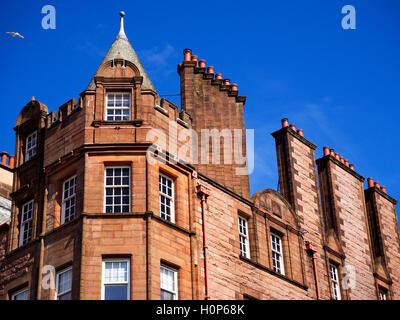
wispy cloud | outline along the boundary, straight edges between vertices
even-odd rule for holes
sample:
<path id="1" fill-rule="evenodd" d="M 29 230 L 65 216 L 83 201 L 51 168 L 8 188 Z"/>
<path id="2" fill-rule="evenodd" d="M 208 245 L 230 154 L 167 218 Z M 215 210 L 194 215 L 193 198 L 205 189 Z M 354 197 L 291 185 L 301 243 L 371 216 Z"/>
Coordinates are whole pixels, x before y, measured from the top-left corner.
<path id="1" fill-rule="evenodd" d="M 169 44 L 167 44 L 162 47 L 156 46 L 152 48 L 144 50 L 139 51 L 139 54 L 142 59 L 144 64 L 145 64 L 147 69 L 151 70 L 152 74 L 160 74 L 163 76 L 167 76 L 172 73 L 176 70 L 171 66 L 175 66 L 175 64 L 169 62 L 171 61 L 169 60 L 177 56 L 177 52 L 174 47 Z"/>

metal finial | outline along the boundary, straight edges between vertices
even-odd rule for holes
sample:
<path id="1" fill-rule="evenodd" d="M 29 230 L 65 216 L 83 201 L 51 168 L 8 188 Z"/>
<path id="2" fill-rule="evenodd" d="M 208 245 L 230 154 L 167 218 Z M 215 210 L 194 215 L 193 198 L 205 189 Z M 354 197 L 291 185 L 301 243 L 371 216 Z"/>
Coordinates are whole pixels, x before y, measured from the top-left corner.
<path id="1" fill-rule="evenodd" d="M 126 37 L 124 30 L 124 19 L 125 13 L 126 12 L 122 11 L 120 13 L 120 31 L 118 37 Z"/>

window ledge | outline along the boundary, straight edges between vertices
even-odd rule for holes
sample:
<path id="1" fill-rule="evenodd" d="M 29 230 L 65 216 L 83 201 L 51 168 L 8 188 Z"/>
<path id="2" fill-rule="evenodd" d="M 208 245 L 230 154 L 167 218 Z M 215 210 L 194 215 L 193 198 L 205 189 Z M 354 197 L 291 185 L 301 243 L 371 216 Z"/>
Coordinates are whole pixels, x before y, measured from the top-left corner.
<path id="1" fill-rule="evenodd" d="M 128 125 L 138 127 L 142 126 L 143 122 L 143 120 L 129 120 L 113 121 L 99 120 L 95 120 L 92 122 L 92 126 L 94 127 L 107 126 L 111 126 Z"/>
<path id="2" fill-rule="evenodd" d="M 254 261 L 243 256 L 239 255 L 240 260 L 241 260 L 250 264 L 257 268 L 267 272 L 272 275 L 274 275 L 282 279 L 283 280 L 290 282 L 292 284 L 305 290 L 308 290 L 308 286 L 305 285 L 287 277 L 287 276 L 280 274 L 269 268 Z"/>

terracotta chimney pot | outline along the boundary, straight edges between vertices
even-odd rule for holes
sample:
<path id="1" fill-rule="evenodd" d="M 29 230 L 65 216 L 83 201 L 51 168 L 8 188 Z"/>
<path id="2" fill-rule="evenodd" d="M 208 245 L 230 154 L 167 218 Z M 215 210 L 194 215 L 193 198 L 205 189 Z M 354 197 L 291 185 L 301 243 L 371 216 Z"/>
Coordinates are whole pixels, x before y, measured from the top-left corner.
<path id="1" fill-rule="evenodd" d="M 282 128 L 287 127 L 289 126 L 288 121 L 288 120 L 289 119 L 285 118 L 281 120 Z"/>
<path id="2" fill-rule="evenodd" d="M 370 178 L 367 178 L 368 188 L 370 188 L 374 186 L 374 182 L 372 177 L 368 177 Z"/>
<path id="3" fill-rule="evenodd" d="M 222 80 L 222 74 L 221 73 L 217 73 L 215 76 L 215 79 L 218 80 Z"/>
<path id="4" fill-rule="evenodd" d="M 292 130 L 296 131 L 296 127 L 295 124 L 290 124 L 289 126 Z"/>
<path id="5" fill-rule="evenodd" d="M 303 129 L 298 129 L 297 132 L 300 136 L 304 137 L 304 134 Z"/>
<path id="6" fill-rule="evenodd" d="M 192 50 L 190 49 L 185 49 L 184 52 L 184 61 L 191 61 L 191 56 Z"/>
<path id="7" fill-rule="evenodd" d="M 1 163 L 6 164 L 7 164 L 8 153 L 3 151 L 2 153 L 1 151 Z"/>
<path id="8" fill-rule="evenodd" d="M 214 74 L 214 67 L 213 66 L 209 66 L 208 68 L 207 66 L 207 73 L 212 74 Z"/>
<path id="9" fill-rule="evenodd" d="M 232 84 L 231 87 L 231 91 L 238 91 L 238 85 L 236 84 Z"/>
<path id="10" fill-rule="evenodd" d="M 330 151 L 329 146 L 324 146 L 323 149 L 323 155 L 326 156 L 330 154 Z"/>
<path id="11" fill-rule="evenodd" d="M 204 60 L 199 60 L 199 68 L 206 68 L 206 61 Z"/>
<path id="12" fill-rule="evenodd" d="M 15 162 L 15 156 L 10 156 L 9 159 L 9 166 L 12 168 L 14 168 Z"/>

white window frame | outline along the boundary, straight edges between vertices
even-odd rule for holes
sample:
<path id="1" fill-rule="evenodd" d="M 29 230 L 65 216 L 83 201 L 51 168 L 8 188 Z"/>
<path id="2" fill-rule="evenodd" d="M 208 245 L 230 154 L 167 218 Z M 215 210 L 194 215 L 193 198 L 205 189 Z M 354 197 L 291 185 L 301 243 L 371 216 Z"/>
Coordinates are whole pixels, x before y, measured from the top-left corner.
<path id="1" fill-rule="evenodd" d="M 108 121 L 128 121 L 132 119 L 132 114 L 131 116 L 132 111 L 131 104 L 132 106 L 131 100 L 132 102 L 132 96 L 130 92 L 108 92 L 106 93 L 105 110 L 105 120 Z M 121 103 L 123 104 L 124 100 L 123 96 L 125 95 L 129 95 L 129 106 L 125 107 L 121 105 L 121 107 L 116 107 L 114 102 L 114 107 L 109 107 L 108 104 L 109 99 L 109 95 L 116 95 L 121 93 L 122 97 Z M 108 110 L 121 110 L 121 120 L 108 119 Z M 129 111 L 128 118 L 127 120 L 123 120 L 123 110 L 127 110 Z M 112 117 L 116 117 L 115 112 L 112 116 Z"/>
<path id="2" fill-rule="evenodd" d="M 161 264 L 160 269 L 160 299 L 161 297 L 161 291 L 163 290 L 173 295 L 173 300 L 178 300 L 178 270 L 174 268 L 168 266 L 164 264 Z M 164 269 L 173 272 L 174 289 L 175 290 L 171 291 L 162 287 L 162 283 L 161 278 L 162 278 L 162 274 L 161 270 Z"/>
<path id="3" fill-rule="evenodd" d="M 175 223 L 175 186 L 174 179 L 171 178 L 164 174 L 160 173 L 159 174 L 159 206 L 160 216 L 164 219 L 173 223 Z M 162 197 L 164 197 L 170 200 L 170 209 L 171 215 L 170 220 L 166 217 L 162 217 L 163 214 L 161 210 L 161 201 Z M 168 180 L 171 181 L 171 196 L 162 192 L 161 187 L 160 178 L 163 177 Z"/>
<path id="4" fill-rule="evenodd" d="M 329 263 L 329 269 L 331 284 L 332 291 L 332 295 L 334 300 L 341 300 L 341 292 L 340 283 L 338 275 L 338 270 L 337 266 L 331 263 Z"/>
<path id="5" fill-rule="evenodd" d="M 72 270 L 72 266 L 71 266 L 56 273 L 56 285 L 55 296 L 55 300 L 59 300 L 59 297 L 67 294 L 72 292 L 72 275 L 73 277 Z M 59 290 L 59 279 L 62 274 L 66 273 L 67 272 L 71 272 L 71 287 L 69 290 L 62 292 L 58 292 Z M 71 298 L 72 300 L 72 297 Z"/>
<path id="6" fill-rule="evenodd" d="M 275 233 L 271 232 L 270 236 L 271 244 L 272 257 L 273 267 L 274 271 L 279 273 L 283 275 L 285 275 L 285 269 L 283 251 L 283 244 L 282 237 L 281 237 Z M 280 269 L 277 268 L 274 264 L 274 260 L 278 260 L 280 265 Z M 273 248 L 273 244 L 274 242 L 278 245 L 279 245 L 280 250 L 276 249 Z M 277 240 L 279 241 L 274 241 L 274 237 Z"/>
<path id="7" fill-rule="evenodd" d="M 37 131 L 35 131 L 29 135 L 26 139 L 25 154 L 25 162 L 30 160 L 31 159 L 36 155 L 37 149 Z M 32 142 L 33 141 L 33 137 L 35 137 L 34 142 L 35 140 L 35 144 L 33 146 Z M 29 142 L 30 143 L 30 147 L 29 144 Z M 30 142 L 29 141 L 30 140 L 31 140 Z"/>
<path id="8" fill-rule="evenodd" d="M 103 259 L 102 264 L 101 286 L 101 299 L 105 301 L 105 286 L 108 285 L 116 285 L 127 284 L 127 300 L 130 300 L 130 277 L 131 279 L 130 270 L 130 259 L 128 258 L 111 258 L 109 259 Z M 105 266 L 107 262 L 126 262 L 127 264 L 127 282 L 110 283 L 106 283 L 105 280 Z"/>
<path id="9" fill-rule="evenodd" d="M 127 188 L 129 189 L 128 194 L 129 199 L 129 203 L 124 205 L 125 207 L 126 205 L 129 207 L 129 211 L 127 212 L 131 212 L 131 173 L 131 167 L 129 166 L 106 166 L 104 169 L 104 213 L 115 214 L 113 213 L 118 214 L 123 213 L 122 208 L 123 204 L 121 202 L 121 212 L 107 212 L 106 209 L 107 206 L 106 201 L 107 196 L 106 192 L 107 188 L 114 188 L 112 189 L 121 188 Z M 129 171 L 129 180 L 128 185 L 107 185 L 107 177 L 106 173 L 107 169 L 128 169 Z M 113 209 L 114 208 L 115 204 L 112 204 Z"/>
<path id="10" fill-rule="evenodd" d="M 33 232 L 33 225 L 34 205 L 34 200 L 32 200 L 22 205 L 21 212 L 21 218 L 19 232 L 19 246 L 21 246 L 25 244 L 30 242 L 32 240 Z M 24 219 L 24 214 L 26 213 L 25 208 L 30 206 L 28 205 L 32 204 L 32 208 L 31 217 L 25 220 Z M 29 224 L 31 224 L 31 228 L 30 235 L 26 242 L 24 242 L 24 237 L 25 229 L 27 226 L 29 231 Z"/>
<path id="11" fill-rule="evenodd" d="M 387 294 L 388 290 L 381 287 L 379 287 L 379 300 L 388 300 L 387 297 L 388 295 Z"/>
<path id="12" fill-rule="evenodd" d="M 240 251 L 240 255 L 249 259 L 250 259 L 249 234 L 248 236 L 248 220 L 242 216 L 238 216 L 238 225 L 239 233 Z"/>
<path id="13" fill-rule="evenodd" d="M 77 177 L 76 175 L 68 179 L 63 182 L 62 205 L 61 218 L 61 224 L 63 224 L 74 219 L 76 215 L 76 187 Z M 74 205 L 69 207 L 69 211 L 70 213 L 73 206 L 74 208 L 74 214 L 72 218 L 71 217 L 71 213 L 69 215 L 68 221 L 65 221 L 66 205 L 68 201 L 72 201 L 72 199 L 75 199 Z M 66 199 L 65 197 L 65 187 L 67 182 L 69 182 L 69 184 L 68 191 L 71 187 L 71 181 L 74 180 L 74 193 L 71 195 L 69 195 L 69 191 Z"/>
<path id="14" fill-rule="evenodd" d="M 15 297 L 25 292 L 27 292 L 27 299 L 25 300 L 29 300 L 29 288 L 27 287 L 24 288 L 19 290 L 11 294 L 10 300 L 18 300 L 16 299 L 15 298 Z"/>

